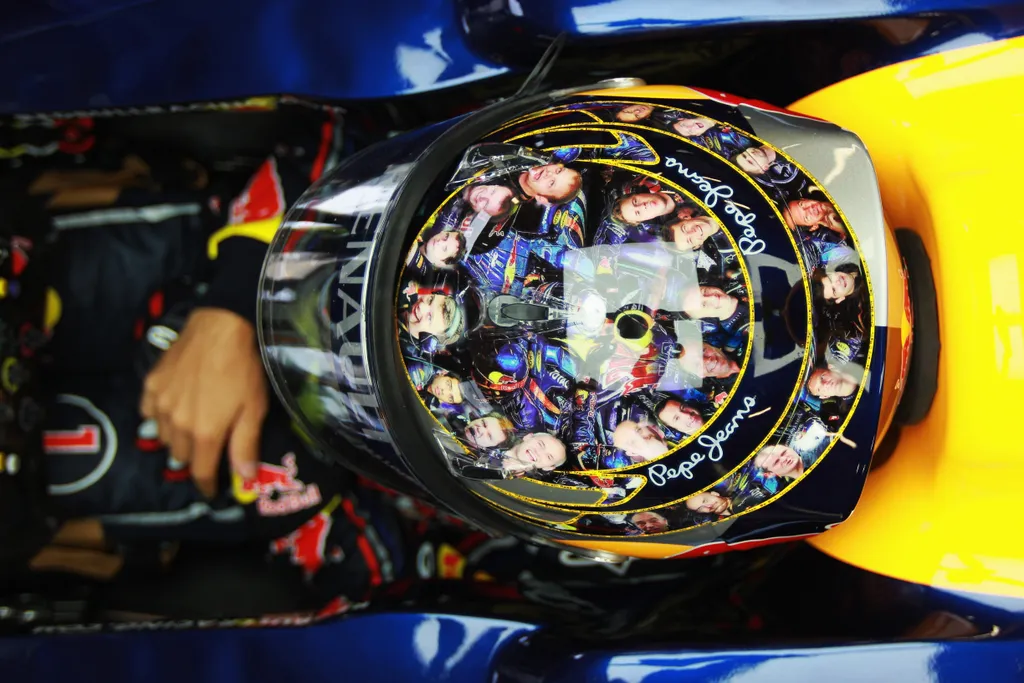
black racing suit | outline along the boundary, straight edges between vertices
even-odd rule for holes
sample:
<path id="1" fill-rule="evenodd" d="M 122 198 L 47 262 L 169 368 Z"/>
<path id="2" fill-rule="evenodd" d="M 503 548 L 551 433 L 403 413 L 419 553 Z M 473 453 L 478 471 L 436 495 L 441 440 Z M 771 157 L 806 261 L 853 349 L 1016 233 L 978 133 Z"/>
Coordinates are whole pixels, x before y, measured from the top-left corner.
<path id="1" fill-rule="evenodd" d="M 367 587 L 390 580 L 401 558 L 402 537 L 390 510 L 374 508 L 378 493 L 359 490 L 350 473 L 312 457 L 279 405 L 273 400 L 261 434 L 259 475 L 252 482 L 234 480 L 224 457 L 218 497 L 208 501 L 158 441 L 152 421 L 143 421 L 138 411 L 144 379 L 196 306 L 224 308 L 256 324 L 256 293 L 267 242 L 287 209 L 340 151 L 341 126 L 322 113 L 323 125 L 308 126 L 305 138 L 293 136 L 265 161 L 238 197 L 222 197 L 215 186 L 171 192 L 133 188 L 120 193 L 115 203 L 83 210 L 53 210 L 59 236 L 52 284 L 61 298 L 62 314 L 50 344 L 52 362 L 47 369 L 48 404 L 44 445 L 50 494 L 63 518 L 99 518 L 109 541 L 125 546 L 177 540 L 237 543 L 263 539 L 276 560 L 298 566 L 313 584 L 325 584 L 324 593 L 361 599 Z"/>
<path id="2" fill-rule="evenodd" d="M 53 357 L 48 369 L 49 401 L 45 442 L 51 498 L 65 518 L 99 518 L 109 539 L 124 546 L 170 540 L 219 543 L 265 541 L 270 561 L 296 567 L 322 601 L 325 616 L 367 599 L 428 601 L 433 579 L 447 579 L 491 605 L 499 601 L 526 602 L 564 617 L 566 608 L 609 625 L 664 601 L 664 590 L 688 573 L 682 564 L 670 568 L 655 562 L 616 566 L 591 563 L 556 549 L 528 546 L 512 538 L 493 539 L 425 504 L 391 492 L 313 457 L 274 400 L 262 430 L 259 477 L 249 484 L 234 481 L 225 457 L 220 472 L 220 493 L 213 501 L 202 497 L 187 472 L 177 467 L 138 412 L 143 380 L 196 305 L 233 311 L 255 324 L 258 279 L 267 245 L 285 210 L 338 156 L 340 129 L 327 117 L 302 136 L 291 133 L 235 199 L 212 188 L 180 193 L 131 191 L 120 194 L 117 205 L 99 210 L 54 212 L 60 236 L 53 283 L 62 301 L 62 316 L 49 346 Z M 622 612 L 611 622 L 606 615 Z"/>

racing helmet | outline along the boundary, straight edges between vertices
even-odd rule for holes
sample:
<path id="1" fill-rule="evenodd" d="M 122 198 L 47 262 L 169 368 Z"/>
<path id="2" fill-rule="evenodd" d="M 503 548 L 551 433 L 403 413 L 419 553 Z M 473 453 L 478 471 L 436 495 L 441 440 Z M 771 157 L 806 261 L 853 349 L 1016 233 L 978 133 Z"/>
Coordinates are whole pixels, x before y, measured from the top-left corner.
<path id="1" fill-rule="evenodd" d="M 268 253 L 259 288 L 260 343 L 272 385 L 314 450 L 392 488 L 420 497 L 492 533 L 507 533 L 599 558 L 701 555 L 819 533 L 847 518 L 856 505 L 876 445 L 894 413 L 909 357 L 909 306 L 901 263 L 883 219 L 878 188 L 867 151 L 855 135 L 832 124 L 718 92 L 610 81 L 585 89 L 519 97 L 364 149 L 313 186 L 290 210 Z"/>

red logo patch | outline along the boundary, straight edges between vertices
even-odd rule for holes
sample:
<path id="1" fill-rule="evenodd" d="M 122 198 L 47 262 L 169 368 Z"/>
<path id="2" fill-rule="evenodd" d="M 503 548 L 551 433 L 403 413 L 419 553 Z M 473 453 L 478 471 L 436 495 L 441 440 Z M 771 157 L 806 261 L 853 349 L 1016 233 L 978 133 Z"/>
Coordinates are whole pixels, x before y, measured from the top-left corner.
<path id="1" fill-rule="evenodd" d="M 258 513 L 263 516 L 281 516 L 291 514 L 320 504 L 322 500 L 319 488 L 315 483 L 307 485 L 297 478 L 297 469 L 294 453 L 288 453 L 282 460 L 282 465 L 260 463 L 256 477 L 245 481 L 236 480 L 234 489 L 235 499 L 244 504 L 256 502 Z"/>
<path id="2" fill-rule="evenodd" d="M 329 513 L 322 511 L 287 536 L 273 541 L 271 545 L 271 552 L 276 555 L 289 554 L 292 564 L 302 567 L 306 578 L 313 577 L 325 562 L 324 555 L 326 540 L 333 524 L 333 520 Z"/>
<path id="3" fill-rule="evenodd" d="M 260 168 L 240 195 L 231 203 L 228 224 L 232 225 L 248 223 L 268 219 L 283 213 L 286 208 L 284 194 L 274 159 L 269 159 Z"/>

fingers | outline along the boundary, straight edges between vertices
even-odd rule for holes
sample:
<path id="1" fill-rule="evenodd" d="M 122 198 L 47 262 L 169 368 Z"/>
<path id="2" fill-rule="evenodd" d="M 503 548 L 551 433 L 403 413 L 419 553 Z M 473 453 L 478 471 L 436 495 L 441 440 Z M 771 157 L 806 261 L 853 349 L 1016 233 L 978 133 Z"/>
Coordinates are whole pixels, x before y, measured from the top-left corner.
<path id="1" fill-rule="evenodd" d="M 140 400 L 139 411 L 142 416 L 147 419 L 154 419 L 159 421 L 159 415 L 157 407 L 157 398 L 159 395 L 159 389 L 161 385 L 160 376 L 157 372 L 159 364 L 146 377 L 144 381 L 142 396 Z"/>
<path id="2" fill-rule="evenodd" d="M 171 457 L 180 464 L 187 465 L 194 461 L 193 452 L 193 438 L 186 429 L 174 428 L 167 443 L 168 443 Z"/>
<path id="3" fill-rule="evenodd" d="M 217 475 L 222 454 L 227 438 L 226 430 L 213 422 L 207 421 L 201 421 L 194 425 L 195 430 L 192 435 L 192 452 L 191 471 L 193 479 L 202 493 L 209 498 L 213 498 L 217 490 Z"/>
<path id="4" fill-rule="evenodd" d="M 139 405 L 139 414 L 145 419 L 151 419 L 155 420 L 157 417 L 155 407 L 155 400 L 152 393 L 147 390 L 144 390 Z"/>
<path id="5" fill-rule="evenodd" d="M 267 388 L 252 326 L 235 314 L 217 309 L 198 309 L 192 313 L 181 334 L 147 377 L 139 408 L 144 418 L 154 419 L 159 427 L 159 439 L 168 446 L 173 460 L 188 467 L 197 488 L 208 498 L 217 495 L 219 467 L 226 445 L 230 445 L 230 463 L 235 472 L 246 478 L 255 477 L 257 469 L 260 430 L 267 408 Z"/>
<path id="6" fill-rule="evenodd" d="M 157 421 L 158 429 L 158 438 L 160 442 L 167 446 L 171 459 L 183 467 L 187 466 L 193 461 L 193 440 L 188 429 L 178 426 L 180 421 L 176 424 L 175 420 L 166 413 L 158 413 Z"/>
<path id="7" fill-rule="evenodd" d="M 173 452 L 172 445 L 174 442 L 174 435 L 175 431 L 170 419 L 167 417 L 158 413 L 156 418 L 157 424 L 157 437 L 161 443 L 167 446 L 171 451 L 171 456 L 183 465 L 188 463 L 188 453 L 184 451 L 180 451 L 176 456 Z M 183 460 L 180 458 L 187 458 Z"/>
<path id="8" fill-rule="evenodd" d="M 168 447 L 170 458 L 182 466 L 189 466 L 196 458 L 192 422 L 172 394 L 167 393 L 164 386 L 164 375 L 161 371 L 164 358 L 145 379 L 143 394 L 139 407 L 140 413 L 144 419 L 152 419 L 156 421 L 158 430 L 158 440 Z M 211 479 L 207 465 L 200 464 L 200 477 L 196 479 L 196 485 L 205 496 L 212 497 L 216 491 L 215 470 Z"/>
<path id="9" fill-rule="evenodd" d="M 266 403 L 255 403 L 245 408 L 233 428 L 228 445 L 228 455 L 233 471 L 244 479 L 250 479 L 256 476 L 262 424 L 266 414 Z"/>
<path id="10" fill-rule="evenodd" d="M 194 442 L 196 446 L 191 463 L 191 472 L 194 483 L 203 495 L 208 498 L 215 498 L 217 491 L 217 474 L 223 442 L 219 440 L 202 439 L 202 446 L 197 445 L 201 442 L 197 438 Z"/>
<path id="11" fill-rule="evenodd" d="M 208 498 L 216 497 L 218 485 L 217 474 L 221 455 L 225 444 L 226 436 L 221 430 L 212 429 L 207 425 L 194 425 L 192 420 L 181 417 L 168 416 L 168 412 L 161 412 L 157 418 L 160 441 L 168 446 L 171 458 L 182 466 L 189 466 L 195 484 L 202 494 Z"/>

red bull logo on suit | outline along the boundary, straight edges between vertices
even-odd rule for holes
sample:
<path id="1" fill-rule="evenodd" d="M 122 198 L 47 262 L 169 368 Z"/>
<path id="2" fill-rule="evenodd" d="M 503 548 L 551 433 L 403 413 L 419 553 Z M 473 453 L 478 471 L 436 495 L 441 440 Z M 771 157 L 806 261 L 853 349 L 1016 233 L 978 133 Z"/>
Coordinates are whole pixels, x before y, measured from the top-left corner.
<path id="1" fill-rule="evenodd" d="M 314 576 L 327 561 L 340 561 L 343 557 L 343 551 L 337 547 L 325 552 L 327 539 L 333 525 L 332 513 L 338 505 L 337 498 L 315 516 L 290 534 L 271 543 L 271 552 L 276 555 L 289 554 L 292 564 L 302 567 L 306 578 Z"/>
<path id="2" fill-rule="evenodd" d="M 307 485 L 299 479 L 295 459 L 294 453 L 289 453 L 282 458 L 282 465 L 260 463 L 256 477 L 245 480 L 236 477 L 234 481 L 234 497 L 242 504 L 256 504 L 257 513 L 263 516 L 281 516 L 295 513 L 319 505 L 322 501 L 320 489 L 315 483 Z"/>

